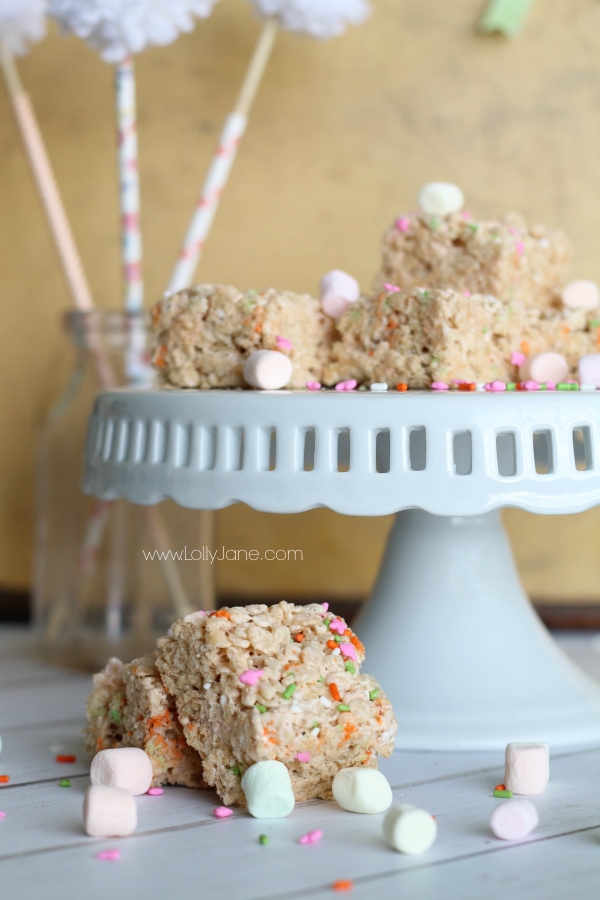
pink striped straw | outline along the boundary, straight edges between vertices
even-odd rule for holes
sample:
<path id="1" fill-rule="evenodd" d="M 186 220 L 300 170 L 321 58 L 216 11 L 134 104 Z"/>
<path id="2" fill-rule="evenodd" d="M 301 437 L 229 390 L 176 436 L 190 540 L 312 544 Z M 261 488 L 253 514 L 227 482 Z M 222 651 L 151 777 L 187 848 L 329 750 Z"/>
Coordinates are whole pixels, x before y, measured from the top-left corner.
<path id="1" fill-rule="evenodd" d="M 141 270 L 142 246 L 139 216 L 140 212 L 140 199 L 138 165 L 138 152 L 135 89 L 135 78 L 134 63 L 130 57 L 115 66 L 115 91 L 118 137 L 118 158 L 120 189 L 122 253 L 123 274 L 125 285 L 125 310 L 129 313 L 140 313 L 143 307 L 143 286 Z"/>

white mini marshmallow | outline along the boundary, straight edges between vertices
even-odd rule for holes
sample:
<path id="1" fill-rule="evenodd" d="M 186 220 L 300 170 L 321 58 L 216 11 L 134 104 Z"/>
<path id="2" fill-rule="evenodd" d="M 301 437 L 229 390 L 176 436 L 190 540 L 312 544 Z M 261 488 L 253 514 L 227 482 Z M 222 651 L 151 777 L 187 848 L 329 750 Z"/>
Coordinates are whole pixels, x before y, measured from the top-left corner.
<path id="1" fill-rule="evenodd" d="M 518 794 L 532 795 L 542 793 L 546 788 L 549 777 L 549 749 L 547 744 L 541 743 L 522 743 L 515 742 L 507 744 L 505 756 L 505 773 L 504 782 L 506 789 Z"/>
<path id="2" fill-rule="evenodd" d="M 257 818 L 279 818 L 288 816 L 294 810 L 295 800 L 288 770 L 282 762 L 275 760 L 264 760 L 256 763 L 249 767 L 242 776 L 241 785 L 245 795 L 250 814 Z"/>
<path id="3" fill-rule="evenodd" d="M 115 837 L 129 835 L 137 828 L 137 811 L 135 799 L 130 792 L 120 788 L 103 785 L 93 785 L 87 790 L 84 800 L 83 808 L 84 828 L 86 833 L 93 837 Z"/>
<path id="4" fill-rule="evenodd" d="M 149 756 L 140 748 L 119 748 L 103 750 L 96 754 L 92 761 L 90 772 L 90 778 L 92 785 L 103 785 L 123 789 L 134 795 L 145 794 L 150 787 L 153 777 L 153 770 Z"/>
<path id="5" fill-rule="evenodd" d="M 408 804 L 401 804 L 390 809 L 385 818 L 383 825 L 385 838 L 392 847 L 402 853 L 414 855 L 426 852 L 433 844 L 437 835 L 437 822 L 428 812 Z"/>
<path id="6" fill-rule="evenodd" d="M 564 382 L 569 373 L 569 367 L 567 362 L 563 356 L 555 352 L 548 351 L 537 354 L 527 359 L 519 369 L 519 377 L 520 381 L 527 381 L 532 380 L 539 383 L 550 382 L 557 383 Z"/>
<path id="7" fill-rule="evenodd" d="M 367 814 L 378 814 L 383 812 L 391 806 L 393 799 L 392 789 L 384 775 L 377 770 L 370 768 L 366 769 L 362 767 L 348 767 L 338 771 L 333 780 L 332 789 L 334 798 L 343 809 L 351 812 Z"/>
<path id="8" fill-rule="evenodd" d="M 593 385 L 600 388 L 600 353 L 586 355 L 580 358 L 578 366 L 578 374 L 581 385 Z"/>
<path id="9" fill-rule="evenodd" d="M 463 207 L 464 203 L 464 197 L 463 193 L 459 187 L 451 183 L 436 182 L 425 184 L 421 189 L 418 196 L 418 203 L 423 212 L 430 215 L 443 216 L 453 213 L 459 212 Z"/>
<path id="10" fill-rule="evenodd" d="M 598 287 L 595 282 L 587 280 L 577 280 L 566 285 L 562 293 L 562 299 L 564 306 L 573 309 L 579 309 L 590 311 L 597 309 L 600 304 L 600 292 Z"/>
<path id="11" fill-rule="evenodd" d="M 494 809 L 490 818 L 490 827 L 495 836 L 503 840 L 512 841 L 521 839 L 534 830 L 539 821 L 538 813 L 535 807 L 530 801 L 523 798 L 513 798 L 498 804 Z"/>
<path id="12" fill-rule="evenodd" d="M 245 362 L 243 369 L 243 375 L 246 382 L 254 388 L 268 390 L 276 390 L 284 387 L 289 381 L 292 375 L 293 367 L 291 360 L 284 353 L 273 350 L 260 350 L 252 353 Z"/>
<path id="13" fill-rule="evenodd" d="M 321 306 L 325 314 L 333 318 L 339 318 L 360 296 L 360 286 L 355 278 L 342 270 L 333 270 L 321 278 L 320 287 Z"/>

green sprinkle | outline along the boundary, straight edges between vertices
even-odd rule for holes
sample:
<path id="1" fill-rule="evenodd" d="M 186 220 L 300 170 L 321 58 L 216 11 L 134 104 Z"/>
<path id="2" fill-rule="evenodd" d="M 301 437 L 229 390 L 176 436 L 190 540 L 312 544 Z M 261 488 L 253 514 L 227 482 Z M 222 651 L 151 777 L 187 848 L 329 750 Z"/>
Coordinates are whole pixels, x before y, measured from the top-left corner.
<path id="1" fill-rule="evenodd" d="M 68 788 L 71 787 L 71 783 L 70 779 L 65 779 L 60 780 L 59 786 L 64 788 Z"/>
<path id="2" fill-rule="evenodd" d="M 478 27 L 481 32 L 488 34 L 497 32 L 509 37 L 513 37 L 519 33 L 532 4 L 532 0 L 489 0 L 486 8 L 478 23 Z"/>
<path id="3" fill-rule="evenodd" d="M 270 840 L 268 836 L 264 834 L 263 834 L 259 836 L 259 843 L 262 845 L 268 845 Z"/>
<path id="4" fill-rule="evenodd" d="M 320 723 L 319 722 L 315 720 L 312 725 L 311 727 L 313 728 L 320 727 Z"/>
<path id="5" fill-rule="evenodd" d="M 590 320 L 589 325 L 591 327 L 600 327 L 600 320 L 596 319 L 592 320 Z"/>
<path id="6" fill-rule="evenodd" d="M 110 712 L 110 718 L 116 723 L 120 723 L 121 719 L 121 713 L 119 709 L 112 709 Z"/>
<path id="7" fill-rule="evenodd" d="M 433 216 L 429 221 L 429 227 L 434 230 L 438 228 L 441 224 L 441 220 L 437 217 Z"/>
<path id="8" fill-rule="evenodd" d="M 469 222 L 468 227 L 473 233 L 477 232 L 479 226 L 475 223 L 470 223 Z"/>
<path id="9" fill-rule="evenodd" d="M 332 620 L 330 619 L 325 619 L 323 623 L 325 626 L 326 627 L 328 628 Z"/>
<path id="10" fill-rule="evenodd" d="M 234 765 L 230 767 L 231 770 L 234 775 L 239 776 L 241 773 L 239 766 L 235 765 Z"/>
<path id="11" fill-rule="evenodd" d="M 506 386 L 506 390 L 509 391 L 515 391 L 516 389 L 516 383 L 507 383 Z"/>
<path id="12" fill-rule="evenodd" d="M 257 702 L 255 706 L 261 714 L 266 712 L 267 708 L 263 705 Z"/>
<path id="13" fill-rule="evenodd" d="M 494 790 L 493 795 L 494 797 L 501 798 L 510 798 L 513 796 L 513 792 L 509 790 Z"/>
<path id="14" fill-rule="evenodd" d="M 369 692 L 369 698 L 371 701 L 376 699 L 379 695 L 380 694 L 380 690 L 378 689 L 374 689 Z"/>
<path id="15" fill-rule="evenodd" d="M 486 327 L 482 329 L 482 333 L 484 334 L 488 333 L 489 329 Z"/>
<path id="16" fill-rule="evenodd" d="M 320 676 L 318 680 L 319 683 L 322 683 L 324 680 L 324 676 Z"/>
<path id="17" fill-rule="evenodd" d="M 345 670 L 351 672 L 351 674 L 355 674 L 355 668 L 352 662 L 346 662 L 345 665 Z"/>
<path id="18" fill-rule="evenodd" d="M 557 390 L 562 391 L 567 391 L 571 389 L 571 385 L 566 383 L 558 383 L 556 387 L 557 387 Z"/>
<path id="19" fill-rule="evenodd" d="M 294 683 L 290 683 L 286 688 L 282 695 L 283 699 L 287 699 L 291 698 L 296 689 L 297 685 Z"/>
<path id="20" fill-rule="evenodd" d="M 340 712 L 345 712 L 350 711 L 350 706 L 346 704 L 338 704 L 336 709 Z"/>
<path id="21" fill-rule="evenodd" d="M 337 643 L 341 643 L 343 641 L 343 637 L 340 635 L 335 635 L 334 637 L 334 641 Z"/>

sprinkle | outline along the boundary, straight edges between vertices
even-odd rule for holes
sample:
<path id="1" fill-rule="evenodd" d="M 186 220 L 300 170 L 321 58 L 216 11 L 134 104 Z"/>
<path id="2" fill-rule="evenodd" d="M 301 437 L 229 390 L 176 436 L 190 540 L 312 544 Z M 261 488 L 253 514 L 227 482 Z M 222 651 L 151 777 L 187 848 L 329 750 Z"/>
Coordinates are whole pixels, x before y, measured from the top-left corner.
<path id="1" fill-rule="evenodd" d="M 294 637 L 294 641 L 298 643 L 301 643 L 304 639 L 304 635 L 301 633 L 297 633 Z"/>
<path id="2" fill-rule="evenodd" d="M 318 736 L 320 732 L 320 728 L 317 726 L 313 726 L 315 727 L 311 728 L 311 734 L 315 737 L 317 737 Z"/>
<path id="3" fill-rule="evenodd" d="M 476 387 L 475 383 L 469 382 L 463 382 L 458 384 L 458 391 L 468 392 L 473 391 L 477 388 Z"/>
<path id="4" fill-rule="evenodd" d="M 296 759 L 301 762 L 305 763 L 310 761 L 311 756 L 310 752 L 306 751 L 296 752 Z"/>
<path id="5" fill-rule="evenodd" d="M 406 392 L 408 389 L 408 385 L 405 383 L 398 383 L 396 386 L 396 390 L 400 392 Z"/>
<path id="6" fill-rule="evenodd" d="M 326 644 L 329 648 L 333 650 L 337 648 L 336 642 L 333 640 L 331 639 L 327 641 Z"/>
<path id="7" fill-rule="evenodd" d="M 319 391 L 321 388 L 321 383 L 317 381 L 310 381 L 306 382 L 306 388 L 310 391 Z"/>
<path id="8" fill-rule="evenodd" d="M 334 638 L 334 642 L 338 643 L 338 644 L 342 642 L 343 641 L 343 637 L 340 635 L 336 635 Z"/>
<path id="9" fill-rule="evenodd" d="M 301 837 L 300 837 L 298 842 L 301 844 L 312 844 L 316 843 L 320 841 L 323 835 L 322 830 L 317 829 L 307 833 Z"/>
<path id="10" fill-rule="evenodd" d="M 223 609 L 219 609 L 210 613 L 211 618 L 212 617 L 221 617 L 223 618 L 230 619 L 230 614 L 228 610 Z"/>
<path id="11" fill-rule="evenodd" d="M 119 849 L 112 849 L 108 850 L 105 850 L 95 854 L 95 858 L 99 860 L 108 861 L 118 861 L 121 857 L 121 853 Z"/>
<path id="12" fill-rule="evenodd" d="M 330 692 L 332 696 L 335 701 L 341 701 L 341 696 L 338 688 L 335 683 L 330 683 L 329 686 Z"/>
<path id="13" fill-rule="evenodd" d="M 441 220 L 437 217 L 433 216 L 429 221 L 429 227 L 434 230 L 438 228 L 441 223 Z"/>
<path id="14" fill-rule="evenodd" d="M 331 623 L 332 619 L 324 619 L 323 624 L 327 627 L 329 627 L 330 623 Z"/>
<path id="15" fill-rule="evenodd" d="M 246 685 L 253 686 L 257 684 L 257 683 L 263 675 L 265 671 L 258 669 L 250 669 L 242 673 L 239 677 L 240 682 Z"/>
<path id="16" fill-rule="evenodd" d="M 148 789 L 147 794 L 151 796 L 158 796 L 163 794 L 164 792 L 163 788 L 159 787 L 152 787 Z"/>
<path id="17" fill-rule="evenodd" d="M 385 290 L 391 293 L 400 292 L 401 288 L 395 285 L 388 283 L 383 283 L 383 288 L 384 286 Z"/>
<path id="18" fill-rule="evenodd" d="M 231 765 L 230 769 L 234 775 L 238 776 L 242 773 L 238 765 Z"/>
<path id="19" fill-rule="evenodd" d="M 348 379 L 350 380 L 342 381 L 335 385 L 335 390 L 341 392 L 346 392 L 351 391 L 355 389 L 357 385 L 357 381 L 354 379 Z"/>
<path id="20" fill-rule="evenodd" d="M 326 697 L 322 696 L 319 699 L 320 703 L 326 708 L 330 708 L 331 707 L 331 703 Z"/>
<path id="21" fill-rule="evenodd" d="M 233 811 L 231 809 L 224 806 L 218 806 L 213 811 L 213 815 L 218 818 L 225 818 L 229 817 L 233 815 Z"/>
<path id="22" fill-rule="evenodd" d="M 478 229 L 478 224 L 474 223 L 470 223 L 469 225 L 468 223 L 468 227 L 474 234 Z"/>
<path id="23" fill-rule="evenodd" d="M 270 840 L 268 836 L 262 833 L 259 837 L 259 844 L 262 845 L 268 845 Z"/>
<path id="24" fill-rule="evenodd" d="M 494 789 L 493 796 L 497 798 L 510 798 L 513 796 L 513 792 L 509 790 L 502 790 Z"/>
<path id="25" fill-rule="evenodd" d="M 350 711 L 350 706 L 346 704 L 338 704 L 336 709 L 340 712 L 346 712 Z"/>
<path id="26" fill-rule="evenodd" d="M 212 682 L 205 682 L 203 686 L 205 690 L 209 690 L 211 687 L 212 686 Z"/>
<path id="27" fill-rule="evenodd" d="M 537 381 L 529 380 L 530 381 L 521 382 L 521 388 L 526 391 L 536 391 L 540 389 L 540 385 Z"/>
<path id="28" fill-rule="evenodd" d="M 336 632 L 341 635 L 346 630 L 346 626 L 344 622 L 338 618 L 331 620 L 329 625 L 329 629 Z"/>
<path id="29" fill-rule="evenodd" d="M 344 657 L 348 657 L 352 660 L 356 662 L 357 660 L 357 656 L 356 651 L 354 647 L 351 643 L 341 643 L 340 646 L 340 652 Z"/>
<path id="30" fill-rule="evenodd" d="M 431 389 L 435 391 L 446 391 L 449 389 L 449 385 L 445 382 L 437 381 L 432 383 Z"/>
<path id="31" fill-rule="evenodd" d="M 519 240 L 515 242 L 515 249 L 518 255 L 522 255 L 524 252 L 524 243 Z"/>
<path id="32" fill-rule="evenodd" d="M 341 647 L 337 646 L 332 651 L 332 656 L 339 656 L 340 654 L 340 648 Z"/>
<path id="33" fill-rule="evenodd" d="M 350 672 L 351 674 L 355 674 L 355 668 L 353 664 L 353 663 L 349 661 L 345 663 L 345 670 Z"/>
<path id="34" fill-rule="evenodd" d="M 65 788 L 69 788 L 71 787 L 71 783 L 70 779 L 63 779 L 59 782 L 59 786 Z"/>
<path id="35" fill-rule="evenodd" d="M 296 689 L 297 685 L 294 683 L 290 683 L 286 688 L 282 695 L 283 699 L 287 699 L 291 698 Z"/>
<path id="36" fill-rule="evenodd" d="M 484 384 L 484 390 L 491 392 L 501 392 L 506 391 L 506 384 L 503 382 L 497 380 L 490 383 Z"/>
<path id="37" fill-rule="evenodd" d="M 77 756 L 73 755 L 60 754 L 56 756 L 56 763 L 76 763 L 76 757 Z"/>
<path id="38" fill-rule="evenodd" d="M 395 225 L 396 229 L 404 233 L 408 232 L 410 225 L 410 220 L 405 217 L 400 217 L 396 219 Z"/>
<path id="39" fill-rule="evenodd" d="M 380 693 L 380 689 L 376 689 L 369 691 L 369 700 L 373 701 L 374 700 L 378 697 Z"/>
<path id="40" fill-rule="evenodd" d="M 512 351 L 510 359 L 510 363 L 518 367 L 522 366 L 525 361 L 526 357 L 522 352 L 518 351 Z"/>
<path id="41" fill-rule="evenodd" d="M 267 708 L 263 705 L 258 702 L 255 705 L 255 706 L 261 714 L 266 712 Z"/>
<path id="42" fill-rule="evenodd" d="M 329 604 L 328 602 L 324 602 L 321 604 L 324 611 L 325 612 L 327 612 L 329 608 Z"/>
<path id="43" fill-rule="evenodd" d="M 120 723 L 121 719 L 121 714 L 120 710 L 116 709 L 112 709 L 110 712 L 110 717 L 116 724 Z"/>
<path id="44" fill-rule="evenodd" d="M 6 817 L 6 813 L 0 811 L 0 820 Z"/>
<path id="45" fill-rule="evenodd" d="M 336 891 L 350 891 L 354 889 L 354 884 L 351 880 L 347 879 L 341 879 L 335 881 L 332 885 L 332 889 Z"/>
<path id="46" fill-rule="evenodd" d="M 517 386 L 516 383 L 512 383 L 512 382 L 506 384 L 506 390 L 509 391 L 515 391 Z"/>
<path id="47" fill-rule="evenodd" d="M 375 382 L 370 385 L 370 390 L 373 392 L 385 392 L 389 389 L 387 383 L 383 382 Z"/>
<path id="48" fill-rule="evenodd" d="M 277 346 L 281 349 L 288 350 L 293 350 L 293 344 L 286 338 L 280 335 L 276 335 L 276 342 Z"/>
<path id="49" fill-rule="evenodd" d="M 499 784 L 495 786 L 494 791 L 499 790 L 503 791 L 506 790 L 506 786 L 503 784 Z"/>
<path id="50" fill-rule="evenodd" d="M 8 775 L 0 775 L 0 783 L 8 783 L 10 780 L 10 776 Z"/>

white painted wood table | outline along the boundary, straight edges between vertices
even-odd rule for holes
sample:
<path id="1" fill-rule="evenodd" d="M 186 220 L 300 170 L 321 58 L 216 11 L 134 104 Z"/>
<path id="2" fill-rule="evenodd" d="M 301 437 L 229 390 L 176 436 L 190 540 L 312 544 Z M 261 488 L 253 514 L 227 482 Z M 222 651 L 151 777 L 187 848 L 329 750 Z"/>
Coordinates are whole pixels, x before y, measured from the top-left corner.
<path id="1" fill-rule="evenodd" d="M 512 844 L 495 839 L 488 828 L 489 815 L 496 802 L 491 793 L 503 776 L 503 753 L 431 753 L 397 752 L 380 766 L 394 788 L 394 802 L 411 802 L 436 815 L 440 833 L 434 847 L 423 856 L 406 857 L 388 848 L 382 838 L 382 816 L 361 816 L 342 811 L 332 802 L 315 801 L 298 806 L 290 817 L 280 820 L 256 820 L 240 809 L 229 819 L 217 820 L 212 813 L 218 802 L 215 793 L 168 787 L 161 796 L 138 797 L 139 825 L 136 834 L 124 839 L 91 839 L 83 833 L 81 809 L 90 769 L 81 744 L 84 705 L 91 678 L 48 665 L 40 660 L 25 629 L 0 628 L 0 731 L 3 741 L 0 772 L 11 777 L 0 791 L 0 899 L 5 900 L 57 900 L 115 898 L 138 900 L 191 897 L 206 900 L 286 900 L 290 898 L 417 898 L 423 900 L 573 900 L 600 896 L 600 747 L 556 753 L 551 756 L 551 781 L 545 793 L 533 799 L 541 817 L 538 829 L 523 842 Z M 600 637 L 581 635 L 562 636 L 561 643 L 590 673 L 600 678 Z M 319 844 L 299 845 L 299 836 L 319 827 L 324 835 Z M 119 848 L 119 861 L 101 861 L 95 857 L 100 850 Z M 350 879 L 354 886 L 348 894 L 334 891 L 331 884 L 340 879 Z M 59 764 L 55 760 L 57 753 L 77 754 L 76 764 Z M 269 836 L 269 845 L 259 844 L 261 833 Z M 70 788 L 59 786 L 63 777 L 71 780 Z"/>

